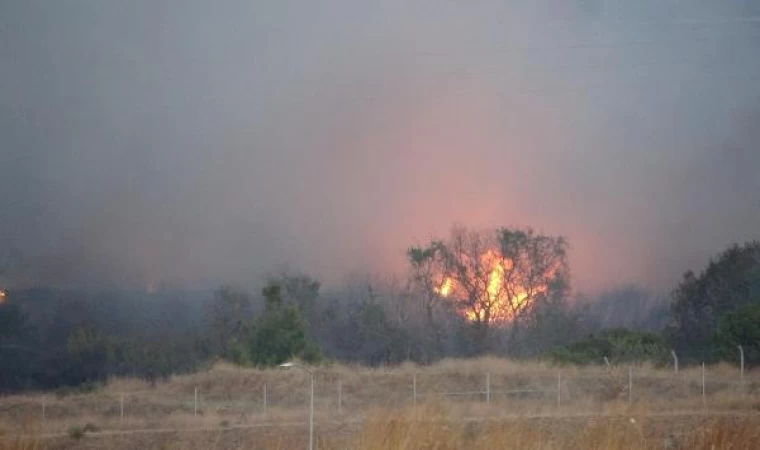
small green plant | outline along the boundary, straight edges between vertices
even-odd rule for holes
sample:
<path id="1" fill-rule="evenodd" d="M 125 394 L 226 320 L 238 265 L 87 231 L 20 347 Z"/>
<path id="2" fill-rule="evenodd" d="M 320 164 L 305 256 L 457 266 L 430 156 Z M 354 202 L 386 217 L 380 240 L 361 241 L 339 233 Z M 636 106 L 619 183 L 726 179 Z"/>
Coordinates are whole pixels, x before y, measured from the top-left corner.
<path id="1" fill-rule="evenodd" d="M 73 426 L 68 429 L 68 434 L 71 438 L 75 440 L 79 440 L 86 436 L 87 433 L 98 432 L 98 427 L 94 424 L 88 423 L 83 426 Z"/>
<path id="2" fill-rule="evenodd" d="M 68 429 L 68 434 L 71 438 L 75 440 L 79 440 L 83 438 L 84 437 L 86 433 L 84 429 L 84 428 L 77 426 L 73 426 Z"/>

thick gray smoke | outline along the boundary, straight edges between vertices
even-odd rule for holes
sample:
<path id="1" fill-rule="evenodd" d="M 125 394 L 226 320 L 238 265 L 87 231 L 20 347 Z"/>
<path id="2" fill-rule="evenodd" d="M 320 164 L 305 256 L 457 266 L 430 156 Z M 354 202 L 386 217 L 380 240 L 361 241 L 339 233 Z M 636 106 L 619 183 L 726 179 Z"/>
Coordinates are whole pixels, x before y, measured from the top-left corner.
<path id="1" fill-rule="evenodd" d="M 747 0 L 681 1 L 677 0 L 369 1 L 47 1 L 13 0 L 0 2 L 0 282 L 9 285 L 210 286 L 223 281 L 252 282 L 285 263 L 332 282 L 352 271 L 403 271 L 405 247 L 447 233 L 453 222 L 472 226 L 527 225 L 571 239 L 573 280 L 578 289 L 593 290 L 624 283 L 639 283 L 653 289 L 669 289 L 685 269 L 701 267 L 709 256 L 731 243 L 760 237 L 760 52 L 760 7 Z"/>

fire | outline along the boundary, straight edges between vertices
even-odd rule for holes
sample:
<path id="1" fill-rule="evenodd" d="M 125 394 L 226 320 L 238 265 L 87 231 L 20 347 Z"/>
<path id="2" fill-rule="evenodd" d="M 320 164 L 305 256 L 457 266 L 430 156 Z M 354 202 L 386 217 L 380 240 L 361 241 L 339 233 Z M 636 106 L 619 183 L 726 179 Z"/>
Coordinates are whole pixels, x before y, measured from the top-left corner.
<path id="1" fill-rule="evenodd" d="M 504 269 L 500 265 L 496 265 L 491 271 L 489 278 L 488 291 L 490 301 L 495 303 L 498 299 L 499 294 L 501 290 L 504 276 Z"/>
<path id="2" fill-rule="evenodd" d="M 439 288 L 436 288 L 436 292 L 443 297 L 447 297 L 451 295 L 453 288 L 453 281 L 452 279 L 447 277 Z"/>
<path id="3" fill-rule="evenodd" d="M 528 293 L 518 287 L 518 292 L 510 298 L 504 285 L 505 272 L 510 266 L 509 261 L 502 261 L 493 250 L 484 254 L 481 259 L 482 265 L 490 269 L 487 281 L 487 286 L 482 299 L 477 299 L 474 305 L 468 304 L 467 307 L 461 309 L 461 314 L 471 321 L 478 322 L 486 319 L 486 313 L 490 314 L 490 320 L 496 323 L 505 323 L 511 321 L 516 310 L 520 308 L 528 299 Z M 442 297 L 447 298 L 459 295 L 464 298 L 468 295 L 460 289 L 453 277 L 447 276 L 435 291 Z M 473 278 L 471 284 L 476 285 L 478 281 Z"/>
<path id="4" fill-rule="evenodd" d="M 5 299 L 7 294 L 6 293 L 4 290 L 0 290 L 0 304 L 4 302 Z"/>

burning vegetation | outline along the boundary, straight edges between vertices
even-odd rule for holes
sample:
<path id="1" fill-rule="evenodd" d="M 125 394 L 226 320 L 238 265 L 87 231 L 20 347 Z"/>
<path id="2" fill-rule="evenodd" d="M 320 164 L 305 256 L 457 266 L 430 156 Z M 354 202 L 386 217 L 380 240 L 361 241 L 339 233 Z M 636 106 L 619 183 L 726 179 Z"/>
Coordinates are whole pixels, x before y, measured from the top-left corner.
<path id="1" fill-rule="evenodd" d="M 422 289 L 429 291 L 427 308 L 431 309 L 440 301 L 451 302 L 460 315 L 472 323 L 487 329 L 491 324 L 504 325 L 517 321 L 536 304 L 556 293 L 562 293 L 568 285 L 567 242 L 563 237 L 550 237 L 536 234 L 532 229 L 520 230 L 503 229 L 481 232 L 475 232 L 460 228 L 454 230 L 448 242 L 434 240 L 426 247 L 414 247 L 408 251 L 415 280 Z"/>

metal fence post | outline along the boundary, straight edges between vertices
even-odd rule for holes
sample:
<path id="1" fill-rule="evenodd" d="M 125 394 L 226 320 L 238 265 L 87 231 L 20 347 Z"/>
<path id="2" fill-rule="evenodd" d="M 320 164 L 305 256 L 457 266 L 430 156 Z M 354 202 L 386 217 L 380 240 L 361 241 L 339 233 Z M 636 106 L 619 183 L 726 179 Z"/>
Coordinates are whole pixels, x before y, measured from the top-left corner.
<path id="1" fill-rule="evenodd" d="M 559 408 L 561 405 L 561 371 L 562 370 L 558 371 L 557 384 L 557 407 Z"/>
<path id="2" fill-rule="evenodd" d="M 744 370 L 745 364 L 744 351 L 742 345 L 738 345 L 738 347 L 740 354 L 740 384 L 743 385 L 744 383 Z"/>
<path id="3" fill-rule="evenodd" d="M 265 415 L 267 414 L 268 410 L 268 406 L 267 389 L 267 385 L 268 384 L 264 383 L 263 388 L 263 410 Z"/>
<path id="4" fill-rule="evenodd" d="M 628 393 L 629 395 L 628 402 L 630 406 L 632 403 L 632 366 L 629 366 L 628 387 Z"/>
<path id="5" fill-rule="evenodd" d="M 702 389 L 703 407 L 705 411 L 707 410 L 706 393 L 705 368 L 705 364 L 703 361 L 702 366 Z"/>
<path id="6" fill-rule="evenodd" d="M 413 374 L 413 408 L 417 409 L 416 408 L 417 402 L 417 379 L 416 374 Z"/>
<path id="7" fill-rule="evenodd" d="M 674 373 L 676 373 L 676 375 L 679 371 L 679 361 L 677 355 L 674 350 L 671 350 L 671 354 L 673 358 L 674 362 Z"/>
<path id="8" fill-rule="evenodd" d="M 198 389 L 199 388 L 195 387 L 194 392 L 194 416 L 197 416 L 198 406 Z"/>
<path id="9" fill-rule="evenodd" d="M 46 399 L 44 395 L 42 397 L 42 420 L 43 428 L 44 428 L 46 417 Z"/>
<path id="10" fill-rule="evenodd" d="M 122 393 L 120 397 L 120 422 L 123 422 L 124 414 L 124 394 Z"/>
<path id="11" fill-rule="evenodd" d="M 490 380 L 490 373 L 486 373 L 486 404 L 490 404 L 491 397 Z"/>
<path id="12" fill-rule="evenodd" d="M 342 380 L 338 378 L 338 382 L 337 399 L 338 413 L 341 414 L 342 412 Z"/>

